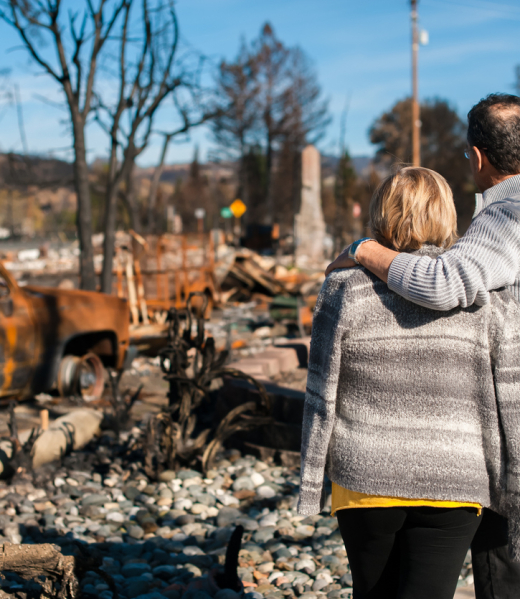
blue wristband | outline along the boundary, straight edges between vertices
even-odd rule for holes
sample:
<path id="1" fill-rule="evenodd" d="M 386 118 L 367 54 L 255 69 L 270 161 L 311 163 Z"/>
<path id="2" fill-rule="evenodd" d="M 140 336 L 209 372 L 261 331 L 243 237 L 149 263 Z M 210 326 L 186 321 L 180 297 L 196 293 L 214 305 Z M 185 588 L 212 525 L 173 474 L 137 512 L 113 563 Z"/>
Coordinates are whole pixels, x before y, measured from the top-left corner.
<path id="1" fill-rule="evenodd" d="M 356 258 L 356 253 L 359 247 L 359 246 L 368 241 L 376 241 L 375 239 L 367 237 L 358 240 L 354 242 L 349 246 L 348 253 L 348 258 L 352 259 L 355 263 L 359 265 L 360 264 Z"/>

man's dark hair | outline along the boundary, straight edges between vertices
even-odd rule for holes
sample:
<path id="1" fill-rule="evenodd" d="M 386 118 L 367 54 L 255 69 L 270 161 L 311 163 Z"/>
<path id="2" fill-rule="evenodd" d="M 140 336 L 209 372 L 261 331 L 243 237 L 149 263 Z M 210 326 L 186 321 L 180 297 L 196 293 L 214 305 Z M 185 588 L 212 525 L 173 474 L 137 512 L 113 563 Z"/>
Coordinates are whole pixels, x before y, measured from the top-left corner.
<path id="1" fill-rule="evenodd" d="M 468 113 L 468 132 L 467 136 L 468 142 L 471 147 L 475 146 L 484 152 L 492 166 L 502 175 L 511 175 L 520 173 L 520 97 L 514 95 L 494 93 L 489 95 L 474 106 Z"/>

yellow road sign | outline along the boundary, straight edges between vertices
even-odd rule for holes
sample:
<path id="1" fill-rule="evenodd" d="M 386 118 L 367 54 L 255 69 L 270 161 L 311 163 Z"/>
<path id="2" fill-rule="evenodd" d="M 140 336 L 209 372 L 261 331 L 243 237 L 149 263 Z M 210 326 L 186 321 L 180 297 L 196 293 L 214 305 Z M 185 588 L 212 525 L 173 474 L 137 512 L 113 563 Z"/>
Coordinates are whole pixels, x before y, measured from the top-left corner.
<path id="1" fill-rule="evenodd" d="M 246 212 L 247 208 L 245 204 L 239 199 L 237 199 L 228 207 L 236 218 L 239 218 Z"/>

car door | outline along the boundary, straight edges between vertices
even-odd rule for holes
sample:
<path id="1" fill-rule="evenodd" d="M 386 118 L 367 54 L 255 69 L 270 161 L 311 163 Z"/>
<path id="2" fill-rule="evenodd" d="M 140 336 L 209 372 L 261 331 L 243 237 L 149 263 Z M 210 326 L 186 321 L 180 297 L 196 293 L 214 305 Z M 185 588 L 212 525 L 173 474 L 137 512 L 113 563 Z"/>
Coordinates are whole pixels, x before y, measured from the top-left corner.
<path id="1" fill-rule="evenodd" d="M 4 268 L 0 265 L 0 397 L 13 396 L 22 396 L 29 388 L 34 373 L 36 348 L 36 331 L 29 300 Z"/>

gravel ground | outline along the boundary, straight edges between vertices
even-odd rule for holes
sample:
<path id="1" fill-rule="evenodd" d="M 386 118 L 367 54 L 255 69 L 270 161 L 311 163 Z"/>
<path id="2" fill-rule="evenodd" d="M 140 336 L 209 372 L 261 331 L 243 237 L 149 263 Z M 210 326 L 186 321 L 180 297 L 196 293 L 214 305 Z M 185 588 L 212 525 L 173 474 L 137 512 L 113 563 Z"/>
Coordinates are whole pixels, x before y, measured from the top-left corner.
<path id="1" fill-rule="evenodd" d="M 203 475 L 195 470 L 166 471 L 154 482 L 145 475 L 137 454 L 132 453 L 143 431 L 136 427 L 118 443 L 111 435 L 105 435 L 87 448 L 68 457 L 58 466 L 47 465 L 34 475 L 24 475 L 10 485 L 0 484 L 0 543 L 57 543 L 66 554 L 78 549 L 78 544 L 98 557 L 101 569 L 88 571 L 81 581 L 82 596 L 103 599 L 181 599 L 235 599 L 239 595 L 230 589 L 218 590 L 212 572 L 224 563 L 226 549 L 231 533 L 240 523 L 245 530 L 239 557 L 238 574 L 244 585 L 243 594 L 250 599 L 297 597 L 306 599 L 350 597 L 352 592 L 348 562 L 336 520 L 327 513 L 310 517 L 298 516 L 295 510 L 299 480 L 298 471 L 262 462 L 252 456 L 241 456 L 237 450 L 229 450 L 222 454 L 214 469 Z M 9 574 L 0 583 L 2 591 L 9 592 L 20 589 L 21 579 Z M 464 568 L 460 583 L 472 572 Z"/>
<path id="2" fill-rule="evenodd" d="M 133 390 L 144 383 L 142 397 L 131 412 L 136 425 L 118 441 L 110 431 L 81 451 L 66 457 L 61 464 L 44 466 L 34 474 L 19 476 L 10 483 L 0 482 L 0 543 L 56 543 L 67 554 L 76 553 L 82 546 L 100 567 L 87 571 L 81 580 L 82 597 L 102 599 L 210 599 L 236 599 L 238 594 L 228 589 L 219 590 L 214 578 L 215 570 L 222 567 L 230 535 L 239 523 L 245 528 L 237 572 L 244 586 L 241 594 L 251 599 L 294 597 L 306 599 L 350 597 L 352 592 L 349 565 L 336 521 L 328 511 L 313 517 L 301 517 L 295 512 L 300 472 L 229 450 L 221 455 L 214 469 L 204 475 L 191 469 L 162 473 L 158 480 L 151 480 L 144 472 L 142 457 L 136 449 L 141 439 L 147 418 L 166 404 L 166 383 L 162 378 L 157 359 L 140 358 L 123 378 L 122 388 Z M 65 402 L 24 403 L 15 410 L 22 429 L 37 424 L 40 407 L 48 407 L 58 415 L 76 407 Z M 8 573 L 0 581 L 0 589 L 14 597 L 41 597 L 40 591 L 17 577 Z M 305 388 L 306 370 L 299 369 L 274 381 L 301 390 Z M 471 597 L 472 572 L 468 556 L 459 581 L 461 597 Z M 5 414 L 0 420 L 0 429 L 6 428 Z"/>

